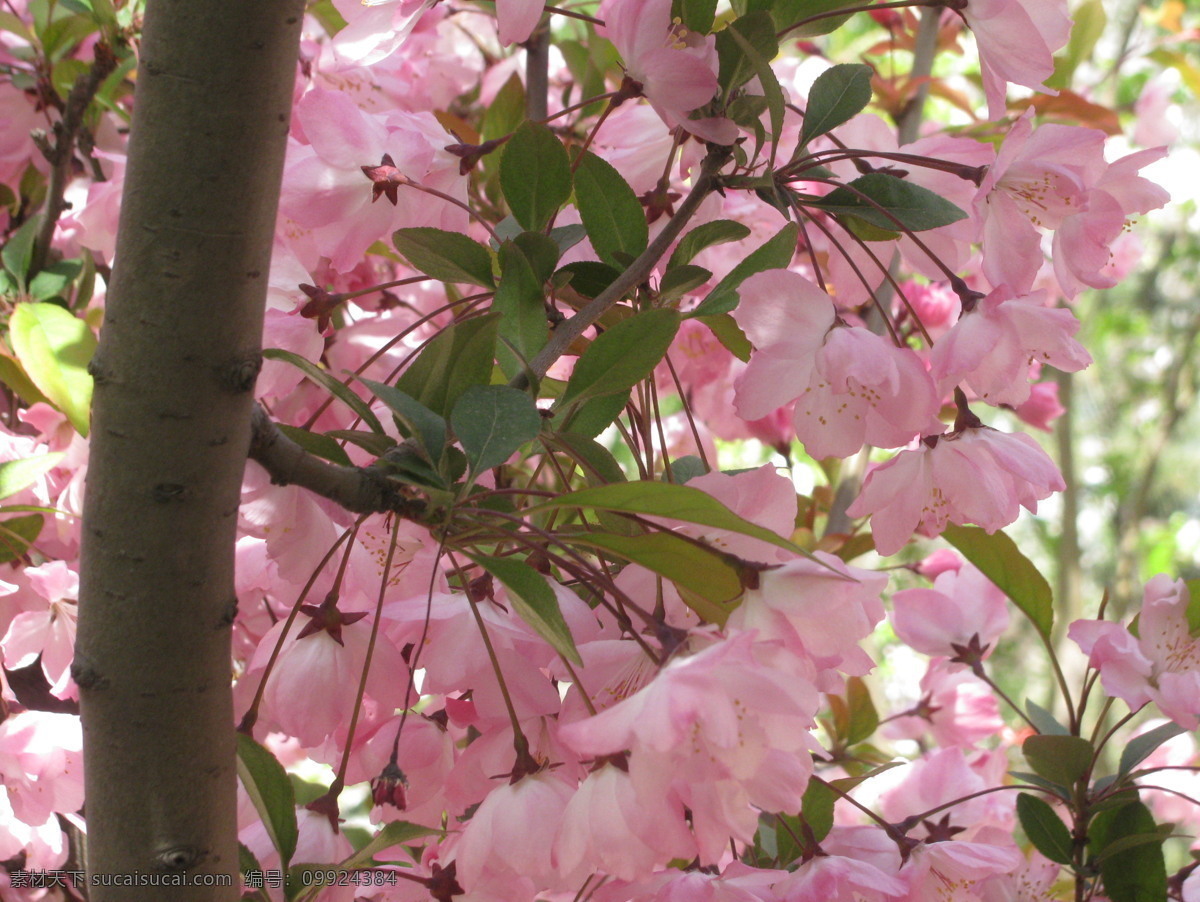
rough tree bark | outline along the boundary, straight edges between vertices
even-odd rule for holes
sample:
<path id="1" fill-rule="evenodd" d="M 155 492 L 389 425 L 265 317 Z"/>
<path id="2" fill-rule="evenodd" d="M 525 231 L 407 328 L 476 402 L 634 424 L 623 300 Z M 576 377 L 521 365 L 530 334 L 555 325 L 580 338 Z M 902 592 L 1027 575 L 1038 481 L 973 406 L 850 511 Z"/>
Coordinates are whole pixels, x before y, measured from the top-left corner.
<path id="1" fill-rule="evenodd" d="M 83 531 L 80 619 L 74 676 L 81 689 L 87 799 L 89 892 L 95 902 L 161 899 L 232 900 L 239 897 L 235 810 L 235 739 L 230 687 L 230 625 L 235 613 L 233 554 L 240 485 L 248 448 L 270 253 L 290 112 L 303 0 L 148 0 L 115 268 L 100 345 L 91 369 L 96 381 Z M 207 875 L 230 875 L 226 887 L 102 886 L 102 882 L 195 883 L 213 879 Z"/>

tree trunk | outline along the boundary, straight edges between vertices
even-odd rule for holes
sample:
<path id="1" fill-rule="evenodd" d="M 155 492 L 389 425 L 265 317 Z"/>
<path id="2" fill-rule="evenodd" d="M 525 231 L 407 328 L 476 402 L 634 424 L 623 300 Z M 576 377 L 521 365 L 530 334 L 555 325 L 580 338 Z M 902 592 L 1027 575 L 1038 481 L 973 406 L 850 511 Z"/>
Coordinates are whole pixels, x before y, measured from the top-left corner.
<path id="1" fill-rule="evenodd" d="M 93 372 L 96 382 L 83 529 L 80 618 L 74 675 L 81 691 L 86 780 L 89 888 L 91 900 L 235 900 L 239 895 L 235 808 L 235 743 L 231 697 L 230 629 L 236 610 L 233 555 L 241 479 L 248 448 L 254 382 L 259 367 L 262 319 L 304 0 L 150 0 L 147 6 L 115 268 Z"/>

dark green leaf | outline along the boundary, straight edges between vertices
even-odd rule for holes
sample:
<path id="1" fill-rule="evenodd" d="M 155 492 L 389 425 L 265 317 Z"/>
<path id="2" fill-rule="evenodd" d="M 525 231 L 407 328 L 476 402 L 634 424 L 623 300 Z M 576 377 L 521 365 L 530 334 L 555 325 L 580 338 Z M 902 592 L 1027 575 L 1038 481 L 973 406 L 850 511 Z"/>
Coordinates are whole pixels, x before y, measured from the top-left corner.
<path id="1" fill-rule="evenodd" d="M 702 35 L 708 35 L 713 27 L 717 4 L 717 0 L 675 0 L 672 6 L 672 17 L 678 16 L 682 23 L 689 31 Z"/>
<path id="2" fill-rule="evenodd" d="M 29 293 L 35 300 L 43 300 L 58 296 L 65 296 L 69 285 L 78 277 L 83 268 L 83 262 L 77 259 L 59 261 L 42 270 L 32 280 L 29 287 Z"/>
<path id="3" fill-rule="evenodd" d="M 1048 711 L 1027 698 L 1025 705 L 1028 716 L 1039 733 L 1045 735 L 1069 735 L 1069 730 L 1063 725 Z"/>
<path id="4" fill-rule="evenodd" d="M 1136 737 L 1129 742 L 1122 751 L 1118 773 L 1123 776 L 1131 772 L 1156 749 L 1165 742 L 1188 731 L 1173 722 L 1169 722 L 1160 725 Z"/>
<path id="5" fill-rule="evenodd" d="M 485 141 L 498 139 L 515 131 L 524 120 L 526 103 L 524 86 L 520 76 L 513 72 L 484 110 L 481 135 Z M 484 157 L 485 161 L 496 160 L 498 155 L 494 154 Z"/>
<path id="6" fill-rule="evenodd" d="M 709 469 L 698 455 L 687 455 L 676 459 L 670 463 L 671 482 L 682 485 L 693 479 L 708 473 Z"/>
<path id="7" fill-rule="evenodd" d="M 265 349 L 262 356 L 267 359 L 284 361 L 298 368 L 311 380 L 324 388 L 344 403 L 375 433 L 383 433 L 383 426 L 364 400 L 345 384 L 307 359 L 292 352 L 281 349 Z"/>
<path id="8" fill-rule="evenodd" d="M 860 64 L 840 64 L 832 67 L 820 75 L 815 81 L 810 92 L 801 135 L 801 145 L 809 141 L 846 122 L 862 110 L 871 101 L 871 71 L 868 66 Z"/>
<path id="9" fill-rule="evenodd" d="M 1034 771 L 1052 782 L 1068 787 L 1087 774 L 1093 764 L 1094 749 L 1088 740 L 1076 736 L 1046 735 L 1037 734 L 1027 737 L 1021 749 Z"/>
<path id="10" fill-rule="evenodd" d="M 489 289 L 494 287 L 491 257 L 486 248 L 462 234 L 429 227 L 416 227 L 397 230 L 393 234 L 393 243 L 397 250 L 419 271 L 433 278 L 450 283 L 470 283 Z"/>
<path id="11" fill-rule="evenodd" d="M 956 548 L 1006 594 L 1027 617 L 1044 637 L 1049 638 L 1053 624 L 1053 601 L 1050 586 L 1038 570 L 1020 551 L 1010 537 L 999 531 L 990 535 L 978 527 L 949 524 L 943 533 L 943 538 Z"/>
<path id="12" fill-rule="evenodd" d="M 496 347 L 500 313 L 492 313 L 453 323 L 431 340 L 395 383 L 396 387 L 432 411 L 444 417 L 448 415 L 459 398 L 471 385 L 486 385 L 490 383 Z"/>
<path id="13" fill-rule="evenodd" d="M 631 389 L 627 389 L 616 393 L 590 398 L 581 404 L 565 409 L 556 422 L 561 422 L 561 431 L 593 439 L 606 429 L 620 414 L 629 402 Z"/>
<path id="14" fill-rule="evenodd" d="M 470 558 L 504 585 L 518 615 L 536 632 L 564 657 L 580 666 L 582 662 L 567 624 L 562 615 L 556 595 L 544 576 L 526 563 L 510 558 L 495 558 L 471 554 Z"/>
<path id="15" fill-rule="evenodd" d="M 591 398 L 623 392 L 650 375 L 666 353 L 679 327 L 681 315 L 672 309 L 657 308 L 641 312 L 620 322 L 594 339 L 577 361 L 559 406 L 583 401 Z"/>
<path id="16" fill-rule="evenodd" d="M 735 290 L 729 289 L 720 293 L 710 292 L 703 301 L 687 314 L 687 318 L 698 318 L 702 320 L 719 317 L 723 314 L 727 314 L 735 310 L 740 302 L 740 294 Z"/>
<path id="17" fill-rule="evenodd" d="M 821 15 L 851 6 L 859 5 L 859 0 L 777 0 L 771 7 L 771 13 L 780 31 L 786 31 L 789 38 L 793 39 L 827 34 L 841 27 L 849 19 L 850 15 Z M 814 16 L 821 16 L 806 24 L 797 28 L 792 26 L 801 21 Z"/>
<path id="18" fill-rule="evenodd" d="M 1089 829 L 1090 848 L 1099 861 L 1104 895 L 1112 902 L 1160 902 L 1167 898 L 1167 877 L 1161 842 L 1163 837 L 1157 833 L 1154 817 L 1143 803 L 1135 801 L 1099 814 L 1093 819 Z"/>
<path id="19" fill-rule="evenodd" d="M 709 270 L 693 265 L 681 265 L 667 271 L 662 278 L 659 285 L 659 296 L 661 300 L 675 300 L 704 284 L 713 276 Z"/>
<path id="20" fill-rule="evenodd" d="M 1009 771 L 1012 777 L 1024 783 L 1044 789 L 1047 793 L 1067 801 L 1071 799 L 1072 795 L 1071 789 L 1032 773 L 1017 771 Z"/>
<path id="21" fill-rule="evenodd" d="M 16 282 L 18 293 L 25 293 L 27 289 L 27 277 L 37 233 L 41 220 L 39 216 L 31 216 L 0 248 L 0 261 Z"/>
<path id="22" fill-rule="evenodd" d="M 735 42 L 742 52 L 746 61 L 758 77 L 767 105 L 771 129 L 770 137 L 772 144 L 771 160 L 774 161 L 774 146 L 781 136 L 784 117 L 785 99 L 781 88 L 770 62 L 778 52 L 778 43 L 774 40 L 773 26 L 770 30 L 772 40 L 766 40 L 762 33 L 753 32 L 757 38 L 757 45 L 738 26 L 738 22 L 734 22 L 730 27 L 721 32 Z M 767 16 L 766 23 L 772 24 L 769 14 L 760 14 Z"/>
<path id="23" fill-rule="evenodd" d="M 670 257 L 667 266 L 667 270 L 689 263 L 702 251 L 711 246 L 743 240 L 751 234 L 751 230 L 743 224 L 730 220 L 715 220 L 701 225 L 690 231 L 681 239 Z"/>
<path id="24" fill-rule="evenodd" d="M 568 155 L 559 138 L 545 125 L 527 120 L 517 129 L 504 147 L 500 167 L 500 184 L 505 198 L 515 218 L 527 230 L 540 232 L 569 198 L 572 190 L 572 177 Z"/>
<path id="25" fill-rule="evenodd" d="M 731 90 L 741 86 L 757 73 L 756 63 L 747 55 L 746 46 L 752 48 L 758 58 L 768 63 L 778 55 L 778 43 L 774 23 L 769 13 L 764 10 L 756 10 L 747 13 L 732 22 L 715 37 L 719 64 L 718 82 L 727 98 Z"/>
<path id="26" fill-rule="evenodd" d="M 803 796 L 801 814 L 812 832 L 814 840 L 819 843 L 828 835 L 833 826 L 834 808 L 838 797 L 828 786 L 815 780 L 811 780 Z"/>
<path id="27" fill-rule="evenodd" d="M 808 199 L 804 203 L 836 215 L 855 216 L 883 229 L 896 230 L 902 227 L 912 231 L 922 231 L 947 225 L 965 218 L 967 214 L 953 203 L 933 192 L 908 181 L 884 173 L 876 172 L 862 176 L 818 199 Z"/>
<path id="28" fill-rule="evenodd" d="M 1036 796 L 1023 792 L 1018 794 L 1016 809 L 1021 825 L 1030 841 L 1039 852 L 1052 861 L 1062 864 L 1068 864 L 1072 861 L 1073 847 L 1069 829 L 1050 805 Z"/>
<path id="29" fill-rule="evenodd" d="M 305 450 L 317 456 L 338 464 L 346 466 L 353 466 L 352 462 L 340 444 L 328 435 L 316 433 L 300 428 L 281 423 L 276 426 L 283 434 Z"/>
<path id="30" fill-rule="evenodd" d="M 554 233 L 559 233 L 559 237 L 570 238 L 562 233 L 565 229 L 578 229 L 579 240 L 587 236 L 581 226 L 569 226 L 557 229 L 549 236 L 536 232 L 523 232 L 511 239 L 516 247 L 520 249 L 526 258 L 539 284 L 548 281 L 551 277 L 562 253 L 566 248 L 561 247 L 555 240 Z M 501 256 L 501 272 L 503 276 L 503 257 Z"/>
<path id="31" fill-rule="evenodd" d="M 849 722 L 846 734 L 847 744 L 855 744 L 869 738 L 879 725 L 879 717 L 866 685 L 860 677 L 849 677 L 846 686 L 846 700 L 849 716 Z"/>
<path id="32" fill-rule="evenodd" d="M 435 465 L 441 460 L 446 441 L 446 423 L 444 419 L 396 387 L 365 379 L 360 379 L 394 414 L 404 434 L 415 438 L 421 445 L 427 459 Z"/>
<path id="33" fill-rule="evenodd" d="M 553 434 L 544 438 L 547 443 L 564 451 L 579 465 L 588 484 L 593 486 L 625 481 L 626 477 L 612 454 L 602 445 L 583 435 L 566 432 Z"/>
<path id="34" fill-rule="evenodd" d="M 451 417 L 451 424 L 472 466 L 472 472 L 476 474 L 504 463 L 522 445 L 537 437 L 541 426 L 541 417 L 532 399 L 525 393 L 507 386 L 488 385 L 469 387 L 456 402 Z"/>
<path id="35" fill-rule="evenodd" d="M 611 285 L 620 274 L 618 270 L 606 264 L 595 261 L 578 261 L 567 265 L 558 270 L 556 276 L 569 275 L 569 286 L 585 298 L 595 298 Z"/>
<path id="36" fill-rule="evenodd" d="M 10 317 L 10 341 L 17 359 L 34 384 L 69 420 L 79 434 L 87 437 L 93 382 L 87 368 L 96 347 L 96 339 L 87 323 L 56 304 L 30 302 L 18 304 Z"/>
<path id="37" fill-rule="evenodd" d="M 713 315 L 703 315 L 696 318 L 710 329 L 724 347 L 740 360 L 748 363 L 753 347 L 733 318 L 727 312 Z"/>
<path id="38" fill-rule="evenodd" d="M 787 268 L 795 254 L 797 244 L 798 226 L 794 223 L 788 222 L 777 233 L 748 255 L 740 262 L 714 287 L 705 300 L 692 314 L 693 316 L 712 315 L 728 311 L 717 310 L 710 314 L 707 310 L 701 311 L 705 303 L 735 290 L 746 278 L 757 273 L 772 269 Z"/>
<path id="39" fill-rule="evenodd" d="M 380 457 L 396 446 L 396 441 L 386 434 L 370 432 L 361 430 L 328 430 L 325 435 L 338 441 L 346 441 L 366 451 L 374 457 Z"/>
<path id="40" fill-rule="evenodd" d="M 529 361 L 548 341 L 549 333 L 542 279 L 536 274 L 529 257 L 518 244 L 507 240 L 500 248 L 501 279 L 493 302 L 493 310 L 501 314 L 499 322 L 499 335 L 505 341 L 498 353 L 503 371 L 510 378 L 522 371 Z M 548 238 L 534 233 L 524 233 L 531 238 L 540 238 L 554 247 Z M 551 270 L 557 258 L 549 262 Z"/>
<path id="41" fill-rule="evenodd" d="M 603 261 L 623 268 L 624 264 L 622 257 L 635 258 L 646 249 L 648 241 L 648 227 L 642 206 L 632 189 L 612 165 L 587 151 L 574 174 L 575 196 L 581 219 L 596 253 Z"/>
<path id="42" fill-rule="evenodd" d="M 243 786 L 254 805 L 276 850 L 280 853 L 283 868 L 286 869 L 295 851 L 298 834 L 293 787 L 284 769 L 272 754 L 247 735 L 239 733 L 237 737 L 237 771 Z"/>

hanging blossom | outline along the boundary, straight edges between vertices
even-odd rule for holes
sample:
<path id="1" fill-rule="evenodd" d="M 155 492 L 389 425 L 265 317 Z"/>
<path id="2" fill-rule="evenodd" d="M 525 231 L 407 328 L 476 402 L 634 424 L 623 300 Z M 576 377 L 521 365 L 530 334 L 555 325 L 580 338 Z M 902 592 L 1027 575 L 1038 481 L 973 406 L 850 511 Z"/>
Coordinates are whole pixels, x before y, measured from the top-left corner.
<path id="1" fill-rule="evenodd" d="M 908 348 L 899 348 L 867 329 L 840 324 L 832 298 L 804 277 L 786 270 L 769 270 L 746 279 L 739 291 L 741 301 L 733 316 L 757 350 L 735 384 L 735 404 L 739 416 L 746 420 L 756 420 L 796 399 L 793 421 L 797 436 L 813 458 L 850 456 L 867 443 L 880 447 L 900 447 L 935 424 L 939 401 L 932 381 L 917 355 Z"/>
<path id="2" fill-rule="evenodd" d="M 1194 731 L 1200 723 L 1200 640 L 1192 636 L 1188 618 L 1190 595 L 1186 582 L 1159 574 L 1146 584 L 1138 626 L 1138 636 L 1134 636 L 1126 626 L 1100 620 L 1079 620 L 1071 624 L 1067 634 L 1089 657 L 1089 664 L 1100 671 L 1103 687 L 1108 694 L 1124 700 L 1134 711 L 1152 700 L 1165 715 L 1186 729 Z"/>
<path id="3" fill-rule="evenodd" d="M 867 473 L 862 492 L 846 511 L 852 517 L 872 515 L 872 528 L 877 550 L 882 555 L 894 554 L 902 548 L 916 530 L 928 536 L 941 534 L 948 522 L 980 525 L 990 534 L 1016 520 L 1021 507 L 1036 513 L 1037 502 L 1066 487 L 1056 466 L 1032 438 L 1024 434 L 1006 434 L 974 422 L 979 425 L 966 425 L 949 433 L 924 437 L 915 449 L 905 451 Z"/>

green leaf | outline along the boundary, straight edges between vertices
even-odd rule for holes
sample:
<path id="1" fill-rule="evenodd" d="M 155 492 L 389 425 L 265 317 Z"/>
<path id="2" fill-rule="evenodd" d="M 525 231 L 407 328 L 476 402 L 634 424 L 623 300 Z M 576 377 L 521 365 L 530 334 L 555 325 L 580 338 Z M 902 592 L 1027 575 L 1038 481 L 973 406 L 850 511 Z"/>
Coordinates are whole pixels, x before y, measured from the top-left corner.
<path id="1" fill-rule="evenodd" d="M 6 563 L 18 560 L 24 556 L 40 534 L 45 519 L 37 513 L 9 518 L 0 522 L 0 563 Z"/>
<path id="2" fill-rule="evenodd" d="M 1195 637 L 1200 636 L 1200 579 L 1190 579 L 1185 581 L 1189 592 L 1189 600 L 1186 610 L 1186 617 L 1190 636 Z"/>
<path id="3" fill-rule="evenodd" d="M 1027 698 L 1025 704 L 1027 715 L 1040 734 L 1047 735 L 1069 735 L 1070 731 L 1063 725 L 1048 711 Z"/>
<path id="4" fill-rule="evenodd" d="M 37 233 L 41 220 L 39 216 L 32 216 L 14 233 L 0 249 L 0 261 L 16 282 L 18 292 L 24 294 L 27 290 L 27 277 Z"/>
<path id="5" fill-rule="evenodd" d="M 711 246 L 743 240 L 752 233 L 746 225 L 730 220 L 716 220 L 701 225 L 684 235 L 669 258 L 667 266 L 667 270 L 689 263 L 702 251 Z"/>
<path id="6" fill-rule="evenodd" d="M 63 452 L 53 452 L 32 457 L 0 463 L 0 499 L 7 498 L 36 482 L 39 477 L 53 469 L 65 456 Z"/>
<path id="7" fill-rule="evenodd" d="M 1157 748 L 1165 742 L 1188 731 L 1173 722 L 1169 722 L 1160 725 L 1130 740 L 1122 751 L 1118 772 L 1122 776 L 1130 773 Z"/>
<path id="8" fill-rule="evenodd" d="M 869 690 L 860 677 L 849 677 L 846 686 L 846 700 L 849 716 L 849 721 L 846 736 L 847 743 L 852 745 L 865 740 L 874 733 L 879 724 L 879 716 L 871 698 Z"/>
<path id="9" fill-rule="evenodd" d="M 858 0 L 777 0 L 771 7 L 771 12 L 779 31 L 786 31 L 789 38 L 793 39 L 827 34 L 841 27 L 849 18 L 849 14 L 836 16 L 824 16 L 798 28 L 791 27 L 799 21 L 817 15 L 860 4 Z"/>
<path id="10" fill-rule="evenodd" d="M 574 174 L 575 197 L 581 219 L 595 251 L 602 261 L 624 268 L 626 258 L 635 258 L 646 249 L 648 241 L 648 227 L 642 206 L 632 189 L 610 164 L 590 152 L 586 151 Z"/>
<path id="11" fill-rule="evenodd" d="M 1012 777 L 1024 783 L 1039 787 L 1048 793 L 1068 802 L 1072 797 L 1071 789 L 1032 773 L 1013 770 L 1009 772 Z"/>
<path id="12" fill-rule="evenodd" d="M 752 346 L 733 318 L 727 312 L 713 315 L 703 315 L 695 318 L 710 329 L 724 347 L 740 360 L 748 363 L 752 352 Z"/>
<path id="13" fill-rule="evenodd" d="M 446 423 L 444 419 L 396 387 L 366 379 L 360 379 L 395 415 L 404 433 L 417 439 L 425 453 L 426 458 L 436 465 L 441 460 L 446 441 Z"/>
<path id="14" fill-rule="evenodd" d="M 1104 895 L 1112 902 L 1160 902 L 1167 898 L 1167 876 L 1161 841 L 1164 837 L 1156 831 L 1156 822 L 1147 807 L 1138 800 L 1098 814 L 1089 827 L 1090 848 L 1099 861 Z"/>
<path id="15" fill-rule="evenodd" d="M 747 520 L 730 510 L 714 497 L 695 487 L 654 481 L 635 481 L 593 487 L 566 494 L 539 504 L 536 509 L 560 507 L 578 507 L 681 521 L 736 533 L 754 538 L 791 552 L 804 554 L 802 549 L 771 531 Z"/>
<path id="16" fill-rule="evenodd" d="M 659 282 L 659 299 L 665 301 L 678 299 L 711 279 L 712 273 L 708 270 L 695 265 L 681 265 L 667 271 Z"/>
<path id="17" fill-rule="evenodd" d="M 284 769 L 273 755 L 247 735 L 239 733 L 237 737 L 237 771 L 242 784 L 255 807 L 275 848 L 280 854 L 283 868 L 286 869 L 296 848 L 298 834 L 293 787 Z"/>
<path id="18" fill-rule="evenodd" d="M 715 309 L 717 305 L 716 299 L 737 289 L 746 278 L 757 273 L 772 269 L 787 268 L 795 254 L 799 226 L 789 221 L 777 233 L 748 255 L 729 272 L 709 293 L 706 299 L 689 315 L 694 316 L 708 316 L 728 312 L 728 309 Z M 709 309 L 705 309 L 706 304 L 710 305 Z"/>
<path id="19" fill-rule="evenodd" d="M 706 621 L 722 626 L 743 590 L 739 573 L 723 556 L 694 544 L 673 533 L 660 532 L 631 536 L 590 532 L 570 537 L 573 544 L 604 550 L 620 558 L 640 565 L 674 582 L 680 590 L 682 599 Z"/>
<path id="20" fill-rule="evenodd" d="M 758 77 L 767 105 L 771 129 L 770 138 L 772 143 L 771 158 L 773 164 L 775 149 L 775 142 L 779 140 L 782 131 L 786 101 L 779 83 L 770 62 L 778 52 L 778 45 L 774 37 L 772 21 L 767 13 L 763 13 L 766 17 L 766 23 L 771 25 L 769 32 L 771 39 L 767 41 L 763 34 L 758 34 L 758 47 L 739 27 L 736 21 L 720 34 L 728 36 L 740 48 L 746 61 Z"/>
<path id="21" fill-rule="evenodd" d="M 504 148 L 500 164 L 500 185 L 505 198 L 516 220 L 526 229 L 532 231 L 541 231 L 570 197 L 572 189 L 572 177 L 568 155 L 559 138 L 545 125 L 527 120 L 514 132 Z"/>
<path id="22" fill-rule="evenodd" d="M 716 45 L 719 63 L 718 82 L 726 99 L 732 90 L 739 87 L 759 72 L 758 68 L 745 49 L 748 45 L 759 59 L 768 63 L 778 55 L 779 50 L 775 26 L 770 14 L 763 10 L 753 10 L 738 18 L 716 35 Z"/>
<path id="23" fill-rule="evenodd" d="M 276 426 L 285 436 L 310 453 L 343 466 L 353 466 L 352 462 L 340 444 L 328 435 L 316 433 L 300 428 L 280 423 Z"/>
<path id="24" fill-rule="evenodd" d="M 491 308 L 501 314 L 498 333 L 505 343 L 498 351 L 502 368 L 509 379 L 522 371 L 526 365 L 546 343 L 549 337 L 543 282 L 535 272 L 529 256 L 513 241 L 505 241 L 500 248 L 501 279 Z M 532 237 L 539 237 L 548 242 L 549 238 L 531 233 L 523 233 Z"/>
<path id="25" fill-rule="evenodd" d="M 872 72 L 868 66 L 860 64 L 840 64 L 832 67 L 820 75 L 815 81 L 810 92 L 800 140 L 802 145 L 846 122 L 866 107 L 872 98 L 871 80 Z"/>
<path id="26" fill-rule="evenodd" d="M 713 27 L 717 5 L 717 0 L 676 0 L 672 5 L 672 20 L 677 16 L 688 31 L 701 35 L 706 35 L 710 33 Z"/>
<path id="27" fill-rule="evenodd" d="M 675 336 L 681 320 L 680 314 L 672 309 L 656 308 L 641 312 L 623 320 L 594 339 L 577 361 L 558 407 L 588 399 L 623 392 L 651 374 L 666 352 Z"/>
<path id="28" fill-rule="evenodd" d="M 567 284 L 585 298 L 595 298 L 610 286 L 620 274 L 618 270 L 606 264 L 595 261 L 578 261 L 566 265 L 557 271 L 554 281 L 561 287 Z M 567 282 L 558 281 L 567 276 Z"/>
<path id="29" fill-rule="evenodd" d="M 29 293 L 35 300 L 43 300 L 58 296 L 66 296 L 67 289 L 78 276 L 83 269 L 83 260 L 75 260 L 61 260 L 45 268 L 34 277 L 29 286 Z"/>
<path id="30" fill-rule="evenodd" d="M 670 466 L 671 482 L 678 484 L 685 484 L 691 480 L 710 472 L 703 460 L 698 455 L 686 455 L 672 460 Z"/>
<path id="31" fill-rule="evenodd" d="M 583 665 L 568 626 L 563 618 L 556 595 L 544 576 L 526 563 L 510 558 L 493 558 L 482 555 L 468 554 L 470 558 L 504 585 L 518 615 L 559 653 L 574 664 Z"/>
<path id="32" fill-rule="evenodd" d="M 495 284 L 492 272 L 491 257 L 486 248 L 462 234 L 429 227 L 415 227 L 397 230 L 393 234 L 393 243 L 397 250 L 419 271 L 440 281 L 451 283 L 468 283 L 491 289 Z"/>
<path id="33" fill-rule="evenodd" d="M 382 434 L 384 430 L 381 424 L 366 402 L 344 383 L 334 377 L 328 372 L 300 355 L 281 349 L 264 349 L 263 358 L 286 362 L 298 368 L 312 381 L 324 388 L 350 408 L 374 433 Z"/>
<path id="34" fill-rule="evenodd" d="M 990 535 L 979 527 L 948 524 L 942 536 L 1004 592 L 1029 619 L 1044 637 L 1049 637 L 1053 626 L 1053 599 L 1049 584 L 1033 564 L 1020 551 L 1010 537 L 999 531 Z"/>
<path id="35" fill-rule="evenodd" d="M 834 792 L 825 784 L 816 780 L 810 780 L 802 799 L 801 815 L 809 827 L 816 842 L 821 842 L 831 831 L 834 821 L 834 810 L 837 798 Z"/>
<path id="36" fill-rule="evenodd" d="M 481 136 L 485 141 L 498 139 L 514 132 L 524 120 L 526 101 L 523 83 L 519 75 L 512 73 L 504 84 L 484 110 L 481 132 Z M 484 161 L 494 158 L 488 155 Z"/>
<path id="37" fill-rule="evenodd" d="M 1022 751 L 1036 773 L 1053 782 L 1065 787 L 1069 787 L 1086 775 L 1092 766 L 1094 758 L 1094 749 L 1089 741 L 1078 736 L 1044 735 L 1038 734 L 1027 737 L 1022 746 Z"/>
<path id="38" fill-rule="evenodd" d="M 17 305 L 10 319 L 10 340 L 17 359 L 36 387 L 60 410 L 64 413 L 81 436 L 87 437 L 93 381 L 86 369 L 96 348 L 96 340 L 87 324 L 56 304 L 42 303 L 23 303 Z"/>
<path id="39" fill-rule="evenodd" d="M 541 417 L 532 399 L 522 391 L 507 386 L 490 385 L 469 387 L 454 405 L 450 422 L 472 466 L 472 473 L 476 474 L 504 463 L 522 445 L 536 438 L 541 428 Z"/>
<path id="40" fill-rule="evenodd" d="M 572 225 L 554 229 L 550 236 L 537 232 L 523 231 L 511 240 L 523 254 L 540 286 L 550 279 L 562 253 L 576 242 L 570 240 L 575 233 L 567 230 L 577 230 L 579 241 L 586 237 L 586 233 L 581 226 Z M 564 247 L 558 243 L 557 238 L 563 239 Z"/>
<path id="41" fill-rule="evenodd" d="M 1022 827 L 1033 846 L 1049 860 L 1062 864 L 1070 864 L 1073 856 L 1073 845 L 1070 832 L 1062 820 L 1047 802 L 1031 794 L 1022 792 L 1018 794 L 1016 809 Z"/>
<path id="42" fill-rule="evenodd" d="M 627 389 L 616 393 L 593 397 L 580 404 L 565 408 L 556 416 L 556 422 L 563 433 L 569 433 L 593 439 L 606 429 L 621 413 L 629 402 L 631 389 Z"/>
<path id="43" fill-rule="evenodd" d="M 967 214 L 953 203 L 931 191 L 908 181 L 885 173 L 875 172 L 860 177 L 820 198 L 808 198 L 803 203 L 836 215 L 857 217 L 885 230 L 896 230 L 901 227 L 914 231 L 922 231 L 947 225 L 965 218 Z"/>
<path id="44" fill-rule="evenodd" d="M 626 481 L 626 477 L 613 455 L 602 445 L 587 436 L 566 432 L 545 436 L 543 441 L 556 448 L 560 448 L 578 464 L 589 485 L 601 485 Z"/>
<path id="45" fill-rule="evenodd" d="M 1072 25 L 1069 41 L 1064 49 L 1054 59 L 1054 71 L 1045 82 L 1046 86 L 1056 89 L 1065 89 L 1070 87 L 1072 77 L 1080 64 L 1090 58 L 1095 47 L 1106 27 L 1108 19 L 1103 0 L 1085 0 L 1074 5 L 1071 11 Z"/>
<path id="46" fill-rule="evenodd" d="M 385 434 L 359 430 L 328 430 L 325 435 L 338 441 L 346 441 L 366 451 L 374 457 L 380 457 L 397 446 L 396 440 Z"/>
<path id="47" fill-rule="evenodd" d="M 395 383 L 396 387 L 432 411 L 444 417 L 448 415 L 459 398 L 471 385 L 486 385 L 490 383 L 497 340 L 499 313 L 491 313 L 453 323 L 431 340 Z"/>

